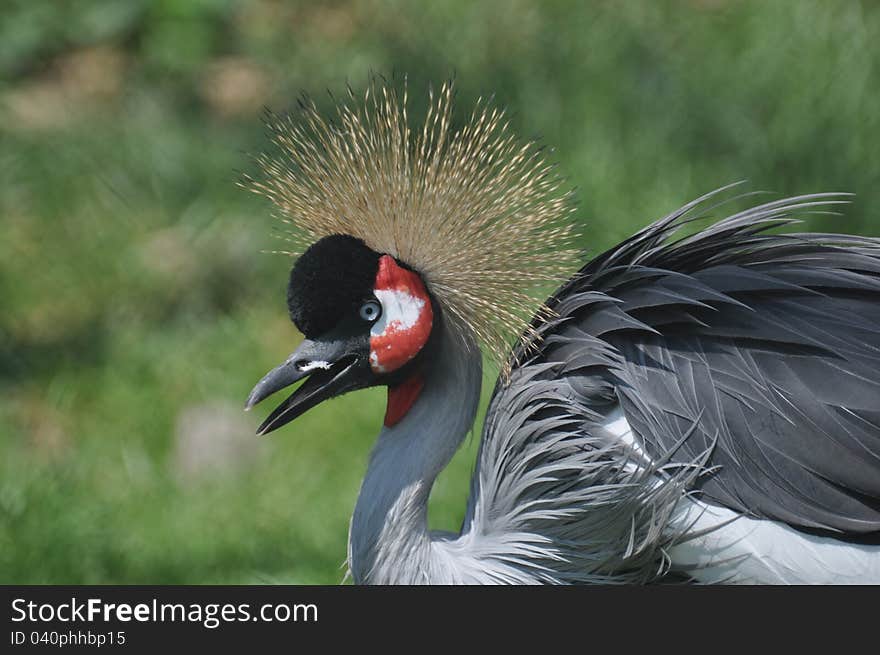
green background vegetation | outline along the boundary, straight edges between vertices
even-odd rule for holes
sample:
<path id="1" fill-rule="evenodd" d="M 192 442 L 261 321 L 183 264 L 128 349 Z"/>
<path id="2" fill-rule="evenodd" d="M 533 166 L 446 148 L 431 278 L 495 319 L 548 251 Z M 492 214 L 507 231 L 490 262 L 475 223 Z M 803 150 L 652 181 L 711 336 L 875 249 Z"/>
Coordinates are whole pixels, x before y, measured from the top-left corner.
<path id="1" fill-rule="evenodd" d="M 283 299 L 289 260 L 262 252 L 276 247 L 268 203 L 236 187 L 240 171 L 254 170 L 249 156 L 267 147 L 261 109 L 286 110 L 303 90 L 329 105 L 324 90 L 362 89 L 370 71 L 408 73 L 413 101 L 420 104 L 428 84 L 456 75 L 461 116 L 478 96 L 494 93 L 521 135 L 542 139 L 577 192 L 584 247 L 594 253 L 704 191 L 747 177 L 753 187 L 789 194 L 848 190 L 858 195 L 843 217 L 810 218 L 811 228 L 880 235 L 880 6 L 873 2 L 743 2 L 712 0 L 681 2 L 306 2 L 207 0 L 84 0 L 61 3 L 4 0 L 0 16 L 0 583 L 332 583 L 341 580 L 349 515 L 384 408 L 383 391 L 370 390 L 327 403 L 278 433 L 259 440 L 252 432 L 269 406 L 244 415 L 240 408 L 253 383 L 294 348 L 299 336 L 287 320 Z M 435 487 L 431 518 L 435 528 L 455 529 L 461 519 L 477 440 L 474 436 Z"/>

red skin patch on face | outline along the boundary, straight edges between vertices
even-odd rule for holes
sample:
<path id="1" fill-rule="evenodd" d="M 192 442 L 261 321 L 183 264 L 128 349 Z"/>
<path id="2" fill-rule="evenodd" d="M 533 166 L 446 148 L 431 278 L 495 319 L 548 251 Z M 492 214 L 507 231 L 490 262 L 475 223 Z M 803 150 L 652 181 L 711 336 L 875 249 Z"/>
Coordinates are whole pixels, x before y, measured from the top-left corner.
<path id="1" fill-rule="evenodd" d="M 424 381 L 421 375 L 417 374 L 398 386 L 388 388 L 388 398 L 384 424 L 387 427 L 391 427 L 398 423 L 407 414 L 418 398 L 424 386 Z"/>
<path id="2" fill-rule="evenodd" d="M 380 259 L 375 285 L 375 292 L 392 291 L 407 294 L 422 302 L 418 316 L 412 325 L 406 326 L 392 314 L 387 317 L 388 322 L 382 334 L 372 336 L 370 340 L 371 364 L 375 372 L 388 373 L 398 369 L 415 357 L 428 340 L 432 329 L 433 317 L 430 298 L 419 276 L 413 272 L 398 266 L 393 257 L 384 254 Z M 385 307 L 386 313 L 391 308 Z"/>
<path id="3" fill-rule="evenodd" d="M 391 297 L 404 299 L 405 307 L 395 304 L 384 307 L 386 324 L 383 332 L 370 337 L 370 360 L 373 370 L 379 373 L 389 373 L 400 368 L 413 359 L 422 349 L 430 337 L 433 321 L 433 314 L 430 298 L 420 277 L 415 273 L 399 266 L 391 255 L 383 255 L 380 259 L 374 288 L 380 300 L 390 297 L 386 292 L 396 292 Z M 388 401 L 384 423 L 388 427 L 395 425 L 406 415 L 418 398 L 424 386 L 422 375 L 416 374 L 402 384 L 388 388 Z M 401 311 L 410 313 L 404 316 L 399 315 Z"/>
<path id="4" fill-rule="evenodd" d="M 376 277 L 374 288 L 378 290 L 394 290 L 407 291 L 428 301 L 428 296 L 420 277 L 414 272 L 399 266 L 393 257 L 387 254 L 381 256 L 379 260 L 379 267 Z"/>

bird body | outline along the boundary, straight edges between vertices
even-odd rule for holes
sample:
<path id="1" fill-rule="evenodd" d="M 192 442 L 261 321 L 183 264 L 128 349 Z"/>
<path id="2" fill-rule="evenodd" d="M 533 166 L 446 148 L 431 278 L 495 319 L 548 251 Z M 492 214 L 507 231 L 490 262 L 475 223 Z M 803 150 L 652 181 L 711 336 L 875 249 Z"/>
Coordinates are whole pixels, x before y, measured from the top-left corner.
<path id="1" fill-rule="evenodd" d="M 496 120 L 485 113 L 451 136 L 444 99 L 420 138 L 411 145 L 405 114 L 385 87 L 374 85 L 368 93 L 379 103 L 361 117 L 343 110 L 340 131 L 322 128 L 324 154 L 316 158 L 303 132 L 285 143 L 294 161 L 289 173 L 269 164 L 270 182 L 258 184 L 314 243 L 301 254 L 291 273 L 288 297 L 291 316 L 307 338 L 291 357 L 256 386 L 247 406 L 304 377 L 306 381 L 261 426 L 262 433 L 279 427 L 329 396 L 380 383 L 389 389 L 388 412 L 371 457 L 351 522 L 348 561 L 354 582 L 422 584 L 655 582 L 673 574 L 703 582 L 797 583 L 880 582 L 880 241 L 864 236 L 774 233 L 798 212 L 825 209 L 845 200 L 839 193 L 804 196 L 757 205 L 680 238 L 680 229 L 723 205 L 727 188 L 699 198 L 586 263 L 522 324 L 518 318 L 524 300 L 518 285 L 552 278 L 569 256 L 565 205 L 542 163 L 501 134 L 498 144 L 480 128 Z M 481 343 L 491 356 L 513 326 L 522 337 L 505 359 L 486 416 L 464 521 L 459 534 L 429 532 L 426 508 L 433 484 L 474 424 L 482 379 Z"/>

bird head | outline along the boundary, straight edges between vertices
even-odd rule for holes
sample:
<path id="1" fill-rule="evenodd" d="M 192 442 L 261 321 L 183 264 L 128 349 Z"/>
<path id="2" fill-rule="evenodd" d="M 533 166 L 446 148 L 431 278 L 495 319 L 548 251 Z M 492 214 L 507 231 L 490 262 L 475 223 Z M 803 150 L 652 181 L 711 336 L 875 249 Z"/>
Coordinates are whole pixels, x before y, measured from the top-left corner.
<path id="1" fill-rule="evenodd" d="M 435 305 L 419 274 L 389 255 L 377 253 L 357 238 L 347 235 L 330 235 L 319 240 L 305 251 L 292 268 L 287 292 L 289 316 L 305 338 L 284 363 L 271 371 L 255 386 L 247 402 L 247 409 L 275 392 L 302 379 L 309 379 L 274 410 L 259 429 L 260 435 L 277 429 L 328 398 L 358 389 L 385 384 L 391 390 L 384 424 L 391 426 L 400 420 L 418 396 L 421 386 L 420 366 L 428 351 L 427 347 L 435 324 Z"/>
<path id="2" fill-rule="evenodd" d="M 297 258 L 287 287 L 290 318 L 306 338 L 291 356 L 255 386 L 246 407 L 303 378 L 305 382 L 268 417 L 259 430 L 262 434 L 284 425 L 323 400 L 356 389 L 385 384 L 390 389 L 385 425 L 393 425 L 405 415 L 429 380 L 421 374 L 430 360 L 439 329 L 462 333 L 461 344 L 477 343 L 505 370 L 510 361 L 509 347 L 517 336 L 530 343 L 538 338 L 532 318 L 550 313 L 530 295 L 537 285 L 567 279 L 577 258 L 572 242 L 570 193 L 562 191 L 562 183 L 533 142 L 519 142 L 509 131 L 503 112 L 480 100 L 466 123 L 453 127 L 453 84 L 444 84 L 436 96 L 430 91 L 425 122 L 413 129 L 408 118 L 406 86 L 374 77 L 360 99 L 353 92 L 338 106 L 335 120 L 326 119 L 310 100 L 302 100 L 296 113 L 269 121 L 276 152 L 258 157 L 262 176 L 247 179 L 248 188 L 272 200 L 289 229 L 284 234 L 294 247 L 286 253 Z"/>

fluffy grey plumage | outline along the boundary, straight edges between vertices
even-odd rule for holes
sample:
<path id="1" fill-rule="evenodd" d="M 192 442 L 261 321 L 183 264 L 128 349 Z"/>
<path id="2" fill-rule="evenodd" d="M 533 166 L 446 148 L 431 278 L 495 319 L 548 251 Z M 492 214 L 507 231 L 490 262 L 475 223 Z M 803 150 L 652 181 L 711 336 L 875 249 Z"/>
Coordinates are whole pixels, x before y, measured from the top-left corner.
<path id="1" fill-rule="evenodd" d="M 691 203 L 589 262 L 547 302 L 557 317 L 533 323 L 543 339 L 537 352 L 516 352 L 509 384 L 499 380 L 488 410 L 464 526 L 459 535 L 427 535 L 425 508 L 433 479 L 446 464 L 473 418 L 479 364 L 450 338 L 440 370 L 425 384 L 432 392 L 399 427 L 381 434 L 352 524 L 352 566 L 357 582 L 517 583 L 649 582 L 661 579 L 672 567 L 670 550 L 696 536 L 677 516 L 683 504 L 693 497 L 737 512 L 860 541 L 876 538 L 880 526 L 880 243 L 877 239 L 823 234 L 771 234 L 766 230 L 790 223 L 792 214 L 843 202 L 837 194 L 806 196 L 763 204 L 720 221 L 693 235 L 675 240 L 675 233 L 703 210 L 723 189 Z M 630 445 L 608 431 L 609 417 L 620 410 L 636 436 Z M 804 579 L 794 570 L 768 580 Z M 874 563 L 880 553 L 862 553 Z M 833 581 L 833 563 L 823 569 Z"/>
<path id="2" fill-rule="evenodd" d="M 479 461 L 463 533 L 478 542 L 481 535 L 489 542 L 502 542 L 493 559 L 507 560 L 507 551 L 516 552 L 517 582 L 564 584 L 593 583 L 646 583 L 661 577 L 670 569 L 666 550 L 682 536 L 679 530 L 670 526 L 675 508 L 687 488 L 700 473 L 707 453 L 682 467 L 659 459 L 649 466 L 632 466 L 632 452 L 603 428 L 603 412 L 612 407 L 583 394 L 576 376 L 569 378 L 563 365 L 533 363 L 516 370 L 510 384 L 497 392 L 489 409 Z M 596 350 L 590 357 L 596 366 L 614 366 L 615 354 L 586 338 L 579 345 Z"/>
<path id="3" fill-rule="evenodd" d="M 670 517 L 681 490 L 699 491 L 703 500 L 751 515 L 855 539 L 876 538 L 880 529 L 880 243 L 877 239 L 821 234 L 768 234 L 765 230 L 787 223 L 792 213 L 841 202 L 839 195 L 813 195 L 773 202 L 741 212 L 677 242 L 671 237 L 716 195 L 711 193 L 654 224 L 590 262 L 548 302 L 559 318 L 536 325 L 544 338 L 540 352 L 515 369 L 510 386 L 498 385 L 490 405 L 465 532 L 515 531 L 530 535 L 541 555 L 528 565 L 548 567 L 542 578 L 556 582 L 652 580 L 665 572 L 668 547 L 688 537 L 671 529 Z M 602 419 L 618 404 L 650 457 L 675 474 L 660 485 L 650 469 L 625 467 L 626 454 L 601 434 Z"/>
<path id="4" fill-rule="evenodd" d="M 655 458 L 675 448 L 672 461 L 691 461 L 714 445 L 709 462 L 714 472 L 696 481 L 704 499 L 756 516 L 853 538 L 880 532 L 880 243 L 877 239 L 823 234 L 766 234 L 766 229 L 786 223 L 791 212 L 828 205 L 841 199 L 827 195 L 787 199 L 744 211 L 679 242 L 669 243 L 669 238 L 700 205 L 694 204 L 654 225 L 589 264 L 562 292 L 559 314 L 576 319 L 549 331 L 561 342 L 583 330 L 611 347 L 621 360 L 599 377 L 608 381 L 629 422 Z M 573 296 L 598 292 L 588 310 L 571 311 Z M 570 348 L 549 347 L 545 359 L 569 361 Z M 693 436 L 676 448 L 682 434 L 696 425 Z"/>

